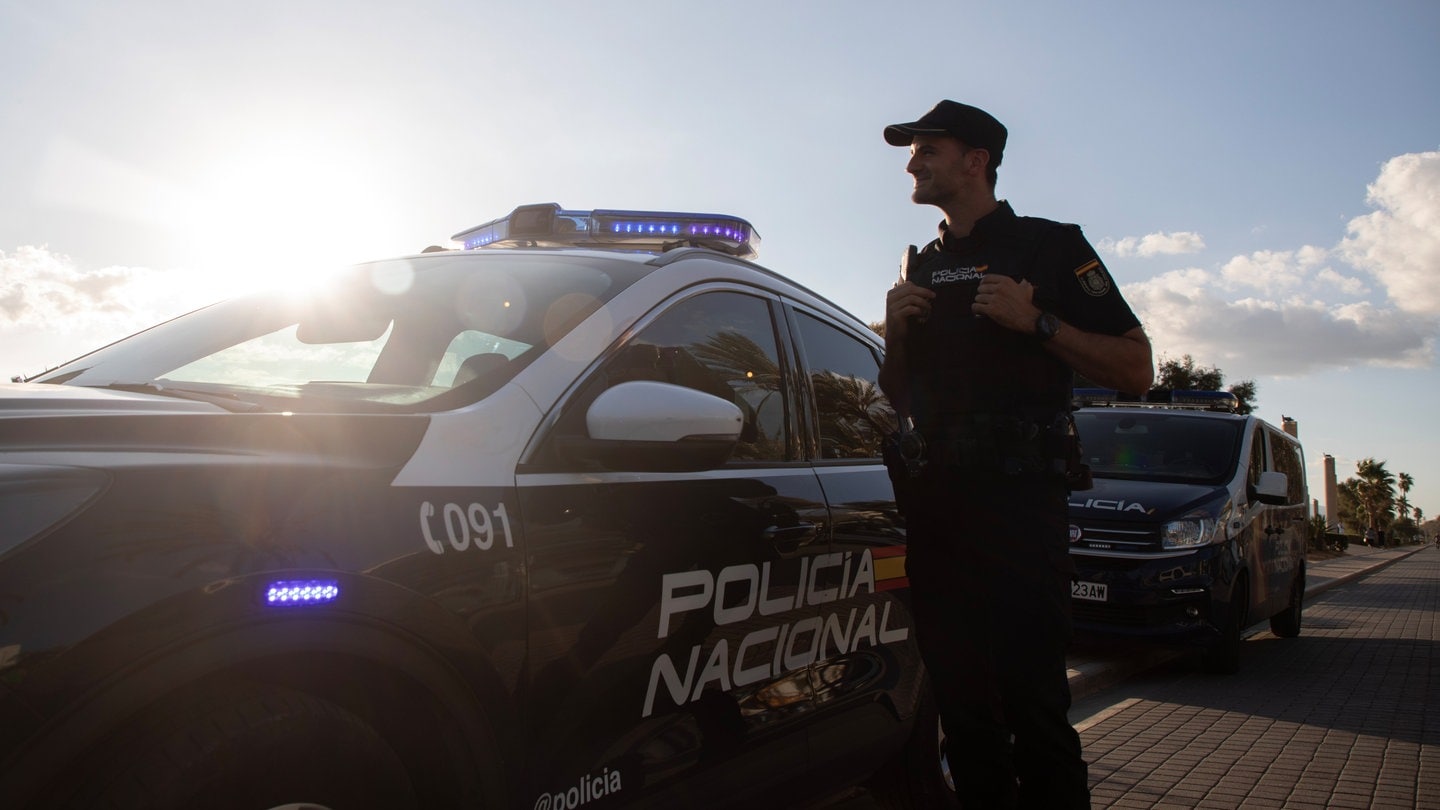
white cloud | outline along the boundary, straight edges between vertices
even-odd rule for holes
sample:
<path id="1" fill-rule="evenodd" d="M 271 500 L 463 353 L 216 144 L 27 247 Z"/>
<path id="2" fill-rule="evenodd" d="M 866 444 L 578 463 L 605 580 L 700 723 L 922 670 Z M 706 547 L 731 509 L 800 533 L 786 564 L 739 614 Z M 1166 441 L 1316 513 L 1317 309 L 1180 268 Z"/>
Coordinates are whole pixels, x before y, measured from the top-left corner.
<path id="1" fill-rule="evenodd" d="M 1348 234 L 1339 247 L 1340 254 L 1353 265 L 1374 275 L 1397 307 L 1408 312 L 1440 316 L 1440 286 L 1435 283 L 1436 270 L 1440 267 L 1440 151 L 1401 155 L 1385 162 L 1377 180 L 1368 187 L 1367 202 L 1378 210 L 1352 220 L 1348 226 Z"/>
<path id="2" fill-rule="evenodd" d="M 1232 289 L 1247 287 L 1274 294 L 1299 287 L 1314 268 L 1325 260 L 1326 252 L 1322 249 L 1306 246 L 1297 251 L 1260 251 L 1247 256 L 1236 257 L 1227 262 L 1220 271 L 1226 285 Z"/>
<path id="3" fill-rule="evenodd" d="M 1368 293 L 1370 290 L 1361 279 L 1350 276 L 1345 276 L 1328 267 L 1316 274 L 1316 280 L 1323 285 L 1332 287 L 1342 293 L 1353 297 L 1357 297 Z"/>
<path id="4" fill-rule="evenodd" d="M 1298 376 L 1326 369 L 1365 366 L 1427 367 L 1434 363 L 1440 316 L 1440 286 L 1432 281 L 1440 262 L 1440 151 L 1400 156 L 1386 162 L 1366 198 L 1377 211 L 1350 221 L 1346 235 L 1333 250 L 1309 245 L 1292 251 L 1267 250 L 1229 259 L 1216 272 L 1193 268 L 1176 270 L 1125 288 L 1125 294 L 1151 335 L 1157 354 L 1190 355 L 1200 363 L 1218 366 L 1233 380 L 1257 375 Z M 1347 263 L 1379 283 L 1373 290 L 1362 277 L 1330 262 Z M 1138 240 L 1128 248 L 1139 251 Z"/>
<path id="5" fill-rule="evenodd" d="M 194 299 L 193 285 L 184 284 L 183 272 L 116 266 L 92 270 L 78 268 L 69 257 L 49 251 L 46 247 L 23 246 L 11 252 L 0 251 L 0 362 L 5 380 L 14 374 L 39 372 L 36 362 L 51 366 L 208 302 Z M 47 336 L 45 354 L 35 357 L 34 334 L 43 331 Z"/>
<path id="6" fill-rule="evenodd" d="M 1102 240 L 1097 244 L 1101 251 L 1111 253 L 1120 258 L 1139 257 L 1147 258 L 1162 255 L 1175 255 L 1197 253 L 1205 247 L 1203 239 L 1199 234 L 1192 232 L 1178 232 L 1170 233 L 1158 232 L 1139 237 L 1125 237 L 1119 240 L 1109 239 Z"/>
<path id="7" fill-rule="evenodd" d="M 1337 306 L 1300 298 L 1278 300 L 1253 297 L 1232 299 L 1210 273 L 1193 269 L 1172 272 L 1125 288 L 1125 295 L 1144 322 L 1158 355 L 1192 355 L 1199 363 L 1218 366 L 1231 379 L 1251 378 L 1257 375 L 1298 376 L 1323 369 L 1367 365 L 1425 366 L 1433 360 L 1435 324 L 1429 319 L 1359 303 Z"/>
<path id="8" fill-rule="evenodd" d="M 77 268 L 67 256 L 51 253 L 46 247 L 24 246 L 11 253 L 0 251 L 0 326 L 26 326 L 63 327 L 77 315 L 88 321 L 133 322 L 141 318 L 155 318 L 157 297 L 166 299 L 164 274 L 148 269 L 117 266 L 88 271 Z"/>

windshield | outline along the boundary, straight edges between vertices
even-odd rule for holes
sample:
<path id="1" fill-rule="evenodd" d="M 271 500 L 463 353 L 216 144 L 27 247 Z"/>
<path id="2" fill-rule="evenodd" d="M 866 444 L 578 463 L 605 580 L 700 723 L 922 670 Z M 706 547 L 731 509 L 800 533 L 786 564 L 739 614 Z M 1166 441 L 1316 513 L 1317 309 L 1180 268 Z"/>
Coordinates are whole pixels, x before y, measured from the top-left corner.
<path id="1" fill-rule="evenodd" d="M 623 288 L 637 274 L 632 263 L 587 256 L 452 253 L 360 265 L 307 294 L 270 293 L 226 301 L 169 321 L 54 369 L 31 381 L 81 386 L 132 388 L 179 396 L 226 397 L 273 410 L 339 412 L 439 410 L 473 402 L 491 392 Z"/>
<path id="2" fill-rule="evenodd" d="M 1084 460 L 1097 477 L 1222 485 L 1232 476 L 1242 437 L 1243 420 L 1211 417 L 1202 414 L 1177 411 L 1115 412 L 1099 409 L 1078 411 L 1074 414 Z"/>

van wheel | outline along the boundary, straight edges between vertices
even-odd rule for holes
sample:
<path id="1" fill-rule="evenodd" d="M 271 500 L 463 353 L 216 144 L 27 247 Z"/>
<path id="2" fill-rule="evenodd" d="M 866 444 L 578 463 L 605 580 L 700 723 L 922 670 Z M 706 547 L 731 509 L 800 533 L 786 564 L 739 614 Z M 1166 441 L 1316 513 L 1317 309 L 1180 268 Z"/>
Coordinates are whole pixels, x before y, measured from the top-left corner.
<path id="1" fill-rule="evenodd" d="M 1284 638 L 1290 638 L 1299 637 L 1301 630 L 1302 614 L 1305 589 L 1305 571 L 1302 566 L 1298 571 L 1292 586 L 1289 602 L 1282 612 L 1271 617 L 1270 626 L 1273 633 L 1277 636 Z"/>
<path id="2" fill-rule="evenodd" d="M 877 806 L 889 810 L 953 810 L 959 806 L 943 745 L 944 735 L 936 706 L 927 683 L 911 737 L 900 754 L 881 770 L 866 786 Z"/>
<path id="3" fill-rule="evenodd" d="M 97 761 L 104 763 L 82 777 L 85 785 L 71 807 L 116 810 L 136 808 L 224 808 L 228 810 L 267 810 L 296 807 L 318 810 L 346 810 L 350 808 L 416 808 L 417 800 L 402 761 L 377 732 L 357 716 L 334 703 L 297 691 L 277 687 L 236 684 L 173 702 L 152 713 L 118 738 L 115 746 Z"/>
<path id="4" fill-rule="evenodd" d="M 1236 579 L 1229 606 L 1224 615 L 1220 638 L 1202 654 L 1202 666 L 1205 671 L 1215 674 L 1235 674 L 1239 668 L 1239 660 L 1243 631 L 1247 627 L 1248 605 L 1248 582 L 1243 575 Z"/>

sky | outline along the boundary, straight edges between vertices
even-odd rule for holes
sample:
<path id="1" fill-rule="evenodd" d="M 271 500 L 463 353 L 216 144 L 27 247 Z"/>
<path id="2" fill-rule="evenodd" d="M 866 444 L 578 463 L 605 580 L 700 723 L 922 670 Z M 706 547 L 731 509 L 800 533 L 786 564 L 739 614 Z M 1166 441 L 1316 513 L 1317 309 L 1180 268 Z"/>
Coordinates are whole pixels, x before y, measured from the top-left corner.
<path id="1" fill-rule="evenodd" d="M 985 107 L 1010 128 L 996 193 L 1021 213 L 1081 224 L 1150 334 L 1159 360 L 1184 358 L 1258 385 L 1258 415 L 1298 421 L 1313 498 L 1324 502 L 1323 456 L 1332 455 L 1342 481 L 1368 456 L 1414 478 L 1410 503 L 1440 517 L 1437 339 L 1440 326 L 1440 2 L 1296 0 L 1190 3 L 1141 0 L 972 2 L 681 2 L 266 0 L 222 4 L 152 0 L 0 0 L 0 373 L 30 376 L 158 321 L 255 287 L 290 283 L 352 262 L 411 254 L 522 204 L 719 212 L 748 218 L 763 237 L 759 259 L 870 322 L 879 321 L 905 245 L 933 239 L 939 210 L 910 203 L 905 151 L 884 144 L 883 126 L 915 119 L 944 97 Z"/>

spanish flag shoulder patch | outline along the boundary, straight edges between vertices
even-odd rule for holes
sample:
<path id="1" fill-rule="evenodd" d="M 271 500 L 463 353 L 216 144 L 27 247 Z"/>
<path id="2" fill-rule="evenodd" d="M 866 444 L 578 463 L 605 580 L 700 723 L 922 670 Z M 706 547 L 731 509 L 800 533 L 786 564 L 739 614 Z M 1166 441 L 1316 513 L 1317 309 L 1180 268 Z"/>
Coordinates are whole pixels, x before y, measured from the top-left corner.
<path id="1" fill-rule="evenodd" d="M 1073 270 L 1075 275 L 1082 289 L 1091 296 L 1100 297 L 1108 293 L 1111 288 L 1111 282 L 1107 272 L 1099 259 L 1092 259 Z"/>

